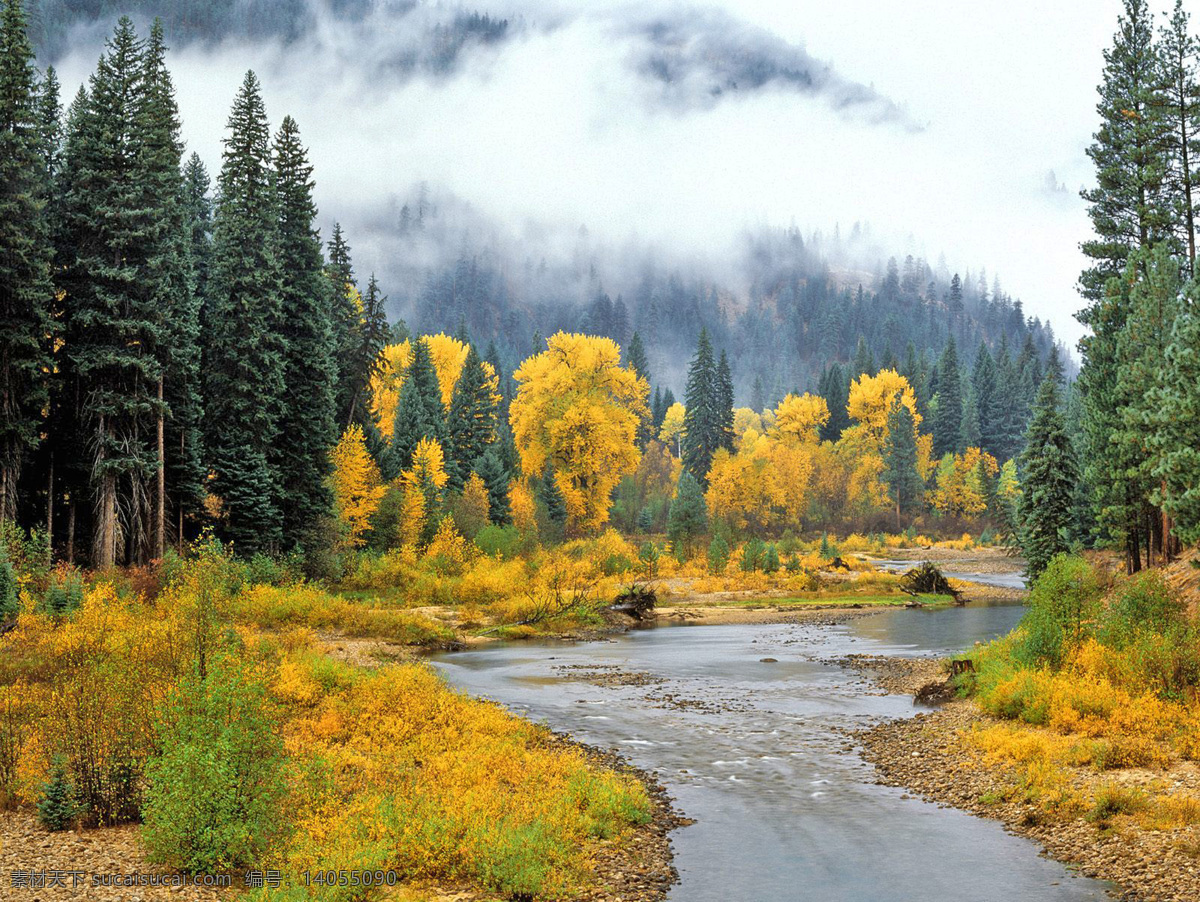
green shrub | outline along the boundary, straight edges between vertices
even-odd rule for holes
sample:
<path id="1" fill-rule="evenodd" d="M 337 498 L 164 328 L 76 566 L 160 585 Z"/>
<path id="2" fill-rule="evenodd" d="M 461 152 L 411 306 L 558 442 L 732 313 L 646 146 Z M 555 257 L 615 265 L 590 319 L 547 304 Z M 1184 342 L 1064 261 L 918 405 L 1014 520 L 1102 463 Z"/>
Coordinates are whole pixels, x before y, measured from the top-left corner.
<path id="1" fill-rule="evenodd" d="M 142 836 L 153 860 L 191 872 L 218 872 L 255 864 L 280 835 L 283 823 L 284 755 L 263 684 L 226 654 L 211 656 L 205 676 L 195 672 L 184 678 L 167 703 L 160 740 L 162 752 L 147 768 L 147 788 Z"/>
<path id="2" fill-rule="evenodd" d="M 1060 665 L 1066 650 L 1077 645 L 1091 633 L 1103 591 L 1103 587 L 1095 570 L 1082 558 L 1060 554 L 1054 557 L 1032 585 L 1029 600 L 1029 610 L 1021 623 L 1025 641 L 1013 651 L 1018 659 L 1030 665 L 1045 664 L 1055 668 Z"/>
<path id="3" fill-rule="evenodd" d="M 657 579 L 661 550 L 654 542 L 646 541 L 639 550 L 639 561 L 644 579 L 649 580 Z"/>
<path id="4" fill-rule="evenodd" d="M 1105 644 L 1116 649 L 1122 649 L 1137 640 L 1138 636 L 1148 632 L 1166 635 L 1184 626 L 1185 606 L 1181 598 L 1177 598 L 1158 571 L 1148 571 L 1136 575 L 1125 582 L 1102 614 L 1098 638 Z"/>
<path id="5" fill-rule="evenodd" d="M 485 554 L 493 557 L 498 555 L 505 560 L 513 559 L 519 555 L 523 544 L 521 533 L 515 525 L 498 526 L 493 523 L 481 529 L 474 539 L 476 545 Z"/>
<path id="6" fill-rule="evenodd" d="M 52 766 L 50 778 L 42 787 L 37 806 L 39 822 L 49 831 L 61 831 L 67 829 L 79 813 L 74 787 L 68 778 L 65 765 L 61 758 L 56 758 Z"/>
<path id="7" fill-rule="evenodd" d="M 762 568 L 765 574 L 775 574 L 780 568 L 780 559 L 775 544 L 772 543 L 767 545 L 762 557 Z"/>
<path id="8" fill-rule="evenodd" d="M 49 585 L 43 600 L 43 610 L 52 615 L 61 616 L 69 614 L 77 610 L 82 603 L 84 594 L 84 584 L 82 576 L 78 570 L 61 565 L 51 572 Z"/>
<path id="9" fill-rule="evenodd" d="M 19 610 L 19 601 L 18 586 L 15 572 L 4 544 L 0 544 L 0 622 L 15 617 Z"/>

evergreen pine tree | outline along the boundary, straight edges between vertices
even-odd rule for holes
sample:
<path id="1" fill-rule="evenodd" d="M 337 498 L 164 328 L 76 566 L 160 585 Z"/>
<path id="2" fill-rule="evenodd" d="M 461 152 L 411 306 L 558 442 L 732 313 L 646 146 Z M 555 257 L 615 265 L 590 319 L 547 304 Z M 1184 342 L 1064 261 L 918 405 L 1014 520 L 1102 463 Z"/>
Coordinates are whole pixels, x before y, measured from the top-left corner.
<path id="1" fill-rule="evenodd" d="M 161 417 L 160 480 L 155 494 L 154 557 L 161 557 L 165 549 L 167 506 L 173 506 L 177 521 L 200 510 L 203 500 L 205 475 L 201 442 L 200 313 L 190 252 L 191 232 L 186 185 L 180 168 L 183 148 L 173 86 L 165 61 L 166 49 L 161 20 L 154 20 L 143 61 L 144 100 L 138 117 L 137 143 L 141 159 L 142 183 L 151 222 L 144 245 L 147 252 L 144 284 L 150 294 L 150 303 L 161 319 L 162 341 L 158 352 L 162 371 L 157 416 Z"/>
<path id="2" fill-rule="evenodd" d="M 979 447 L 1001 460 L 1005 459 L 1000 454 L 1000 432 L 1002 417 L 1002 401 L 998 393 L 998 374 L 994 358 L 985 344 L 981 343 L 977 353 L 971 380 L 981 433 Z"/>
<path id="3" fill-rule="evenodd" d="M 488 493 L 489 507 L 489 519 L 494 525 L 505 526 L 511 523 L 511 507 L 509 497 L 509 475 L 496 448 L 491 448 L 475 463 L 475 471 L 483 481 Z"/>
<path id="4" fill-rule="evenodd" d="M 627 365 L 641 378 L 649 384 L 650 376 L 648 359 L 639 331 L 634 331 L 627 349 Z M 658 410 L 652 405 L 649 414 L 643 417 L 638 426 L 637 441 L 639 448 L 644 450 L 649 440 L 653 437 L 652 424 Z M 655 404 L 660 399 L 656 388 L 655 397 Z"/>
<path id="5" fill-rule="evenodd" d="M 277 218 L 281 321 L 284 329 L 283 368 L 286 390 L 273 462 L 283 490 L 280 500 L 281 535 L 284 548 L 300 547 L 331 508 L 332 498 L 327 481 L 331 471 L 329 451 L 337 441 L 335 397 L 336 383 L 332 327 L 330 320 L 331 286 L 324 274 L 320 237 L 314 225 L 317 210 L 312 198 L 312 170 L 295 121 L 286 115 L 274 140 L 273 155 Z"/>
<path id="6" fill-rule="evenodd" d="M 962 399 L 959 366 L 954 338 L 950 336 L 937 366 L 938 377 L 937 406 L 932 426 L 934 449 L 934 454 L 938 457 L 960 450 L 960 443 L 962 424 Z"/>
<path id="7" fill-rule="evenodd" d="M 269 549 L 280 542 L 279 501 L 281 487 L 271 461 L 276 443 L 285 388 L 285 348 L 279 330 L 281 311 L 277 204 L 272 185 L 268 124 L 257 77 L 248 71 L 235 101 L 229 120 L 214 220 L 213 251 L 208 286 L 205 359 L 205 437 L 215 478 L 212 491 L 221 499 L 226 534 L 244 554 Z"/>
<path id="8" fill-rule="evenodd" d="M 715 376 L 715 406 L 716 434 L 718 445 L 733 453 L 734 447 L 733 413 L 734 401 L 734 390 L 732 374 L 726 353 L 722 349 Z"/>
<path id="9" fill-rule="evenodd" d="M 888 487 L 889 496 L 895 506 L 897 531 L 900 530 L 902 514 L 915 510 L 921 498 L 923 487 L 917 468 L 918 452 L 916 441 L 916 425 L 911 412 L 905 404 L 895 403 L 889 413 L 887 439 L 884 456 L 884 468 L 883 478 Z"/>
<path id="10" fill-rule="evenodd" d="M 564 497 L 557 483 L 555 474 L 551 463 L 547 461 L 545 469 L 538 485 L 538 497 L 544 506 L 547 518 L 551 523 L 561 526 L 565 524 L 568 514 Z"/>
<path id="11" fill-rule="evenodd" d="M 1097 237 L 1083 243 L 1082 250 L 1094 263 L 1080 277 L 1083 295 L 1090 303 L 1079 316 L 1084 325 L 1094 325 L 1095 305 L 1103 299 L 1107 280 L 1122 275 L 1131 250 L 1149 247 L 1166 237 L 1170 228 L 1170 213 L 1163 189 L 1166 176 L 1164 99 L 1161 93 L 1160 61 L 1154 45 L 1152 19 L 1146 0 L 1123 0 L 1124 9 L 1112 47 L 1104 51 L 1105 66 L 1098 107 L 1102 122 L 1087 153 L 1096 166 L 1097 186 L 1083 192 Z"/>
<path id="12" fill-rule="evenodd" d="M 20 0 L 6 0 L 0 13 L 0 324 L 0 460 L 0 523 L 16 515 L 17 487 L 23 460 L 39 443 L 41 412 L 49 398 L 45 372 L 50 368 L 50 348 L 47 339 L 54 327 L 50 316 L 53 299 L 50 234 L 45 212 L 48 178 L 45 166 L 45 138 L 39 122 L 32 48 L 27 38 L 25 14 Z"/>
<path id="13" fill-rule="evenodd" d="M 859 379 L 864 374 L 872 376 L 876 375 L 876 370 L 873 355 L 864 338 L 860 333 L 852 366 L 851 379 Z"/>
<path id="14" fill-rule="evenodd" d="M 442 442 L 446 437 L 445 413 L 441 401 L 441 393 L 427 344 L 419 339 L 413 341 L 413 355 L 399 395 L 388 462 L 384 476 L 390 478 L 411 467 L 413 453 L 422 438 L 430 438 Z"/>
<path id="15" fill-rule="evenodd" d="M 969 382 L 963 396 L 962 412 L 959 441 L 958 442 L 959 450 L 964 451 L 969 448 L 980 448 L 982 444 L 982 435 L 981 418 L 974 388 Z"/>
<path id="16" fill-rule="evenodd" d="M 1200 43 L 1190 34 L 1189 15 L 1183 8 L 1182 0 L 1177 0 L 1169 25 L 1161 30 L 1159 44 L 1159 85 L 1163 107 L 1165 149 L 1167 160 L 1164 182 L 1171 206 L 1169 214 L 1181 244 L 1186 250 L 1188 275 L 1194 274 L 1196 253 L 1195 201 L 1193 195 L 1197 177 L 1195 170 L 1196 137 L 1200 132 L 1200 85 L 1197 78 L 1197 59 L 1200 54 Z"/>
<path id="17" fill-rule="evenodd" d="M 1019 509 L 1021 550 L 1028 563 L 1029 576 L 1033 578 L 1040 574 L 1055 554 L 1068 550 L 1067 540 L 1073 507 L 1073 493 L 1077 477 L 1076 464 L 1060 408 L 1059 386 L 1054 378 L 1048 376 L 1040 387 L 1020 464 L 1023 477 Z"/>
<path id="18" fill-rule="evenodd" d="M 170 264 L 163 258 L 171 237 L 160 206 L 171 199 L 150 196 L 158 188 L 147 169 L 163 162 L 143 154 L 143 133 L 150 123 L 143 46 L 128 18 L 121 18 L 91 78 L 85 102 L 75 109 L 64 164 L 70 171 L 62 201 L 63 267 L 61 271 L 66 326 L 64 367 L 79 405 L 73 416 L 90 452 L 89 486 L 93 504 L 93 564 L 101 567 L 114 565 L 122 551 L 141 559 L 151 550 L 150 485 L 158 469 L 157 418 L 163 407 L 157 393 L 169 340 L 160 303 L 172 280 Z"/>
<path id="19" fill-rule="evenodd" d="M 690 366 L 685 393 L 685 434 L 682 447 L 683 465 L 702 485 L 706 485 L 707 475 L 714 454 L 723 444 L 719 407 L 719 387 L 717 383 L 717 371 L 712 348 L 706 329 L 701 329 L 696 354 Z"/>
<path id="20" fill-rule="evenodd" d="M 685 470 L 680 474 L 674 495 L 671 500 L 668 516 L 667 537 L 680 560 L 688 559 L 691 555 L 693 543 L 707 531 L 708 525 L 707 507 L 702 488 L 693 475 Z"/>
<path id="21" fill-rule="evenodd" d="M 362 313 L 355 301 L 356 290 L 350 250 L 339 223 L 335 222 L 332 236 L 329 243 L 327 274 L 332 286 L 332 300 L 331 320 L 336 362 L 338 366 L 338 386 L 336 395 L 339 425 L 349 425 L 355 415 L 359 393 L 358 380 L 362 374 L 356 372 L 355 362 L 362 344 Z"/>
<path id="22" fill-rule="evenodd" d="M 1173 520 L 1175 533 L 1184 544 L 1200 542 L 1200 353 L 1200 287 L 1192 281 L 1187 288 L 1184 307 L 1175 318 L 1159 376 L 1150 401 L 1157 414 L 1151 422 L 1150 447 L 1156 452 L 1157 464 L 1154 475 L 1159 479 L 1162 503 Z"/>
<path id="23" fill-rule="evenodd" d="M 456 384 L 447 416 L 446 466 L 449 490 L 456 492 L 461 491 L 475 461 L 484 455 L 496 437 L 496 424 L 497 406 L 484 366 L 473 345 L 469 345 L 461 374 Z"/>

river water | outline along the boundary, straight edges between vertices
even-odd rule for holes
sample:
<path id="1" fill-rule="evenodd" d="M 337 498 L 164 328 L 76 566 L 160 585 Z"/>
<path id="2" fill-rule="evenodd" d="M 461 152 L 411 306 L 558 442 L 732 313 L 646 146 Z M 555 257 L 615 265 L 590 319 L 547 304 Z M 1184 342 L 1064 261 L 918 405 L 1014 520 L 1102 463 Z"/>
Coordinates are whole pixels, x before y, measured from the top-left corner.
<path id="1" fill-rule="evenodd" d="M 440 656 L 434 663 L 451 683 L 593 745 L 618 749 L 634 765 L 657 772 L 683 814 L 697 821 L 672 835 L 680 881 L 669 898 L 689 902 L 951 902 L 1074 902 L 1107 899 L 1105 884 L 1073 876 L 1061 864 L 1039 857 L 1032 842 L 1007 834 L 999 824 L 905 796 L 903 790 L 875 785 L 873 770 L 843 731 L 915 713 L 910 697 L 881 695 L 853 671 L 824 661 L 853 653 L 941 656 L 1008 632 L 1024 610 L 1017 605 L 888 611 L 829 627 L 809 624 L 666 627 L 635 631 L 614 640 L 584 643 L 508 644 Z M 642 685 L 598 685 L 587 676 L 642 673 Z"/>

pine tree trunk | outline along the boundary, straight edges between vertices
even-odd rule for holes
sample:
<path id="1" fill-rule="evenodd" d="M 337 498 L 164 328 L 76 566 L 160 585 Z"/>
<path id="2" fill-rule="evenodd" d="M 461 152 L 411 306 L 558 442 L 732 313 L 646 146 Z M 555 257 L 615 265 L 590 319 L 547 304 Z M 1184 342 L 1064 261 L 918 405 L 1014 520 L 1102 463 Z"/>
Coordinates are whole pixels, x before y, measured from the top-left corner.
<path id="1" fill-rule="evenodd" d="M 111 474 L 107 474 L 102 478 L 97 508 L 98 516 L 97 532 L 99 541 L 96 551 L 95 567 L 102 569 L 113 566 L 115 562 L 117 533 L 116 526 L 116 492 L 115 477 Z"/>
<path id="2" fill-rule="evenodd" d="M 53 555 L 54 511 L 54 470 L 55 456 L 52 450 L 49 459 L 47 482 L 46 521 L 47 543 L 47 561 L 52 563 Z"/>
<path id="3" fill-rule="evenodd" d="M 1186 102 L 1182 102 L 1180 107 L 1181 151 L 1181 159 L 1183 182 L 1185 197 L 1185 219 L 1187 231 L 1188 245 L 1189 274 L 1194 275 L 1196 251 L 1194 215 L 1192 199 L 1192 188 L 1190 180 L 1190 144 L 1188 134 L 1188 122 Z"/>
<path id="4" fill-rule="evenodd" d="M 154 539 L 154 559 L 162 560 L 165 550 L 165 440 L 163 406 L 164 388 L 163 379 L 160 375 L 157 386 L 157 396 L 159 404 L 157 416 L 157 443 L 158 457 L 156 503 L 156 515 Z"/>
<path id="5" fill-rule="evenodd" d="M 74 565 L 75 555 L 75 537 L 76 507 L 74 497 L 69 500 L 68 511 L 67 544 L 66 560 L 70 564 Z"/>

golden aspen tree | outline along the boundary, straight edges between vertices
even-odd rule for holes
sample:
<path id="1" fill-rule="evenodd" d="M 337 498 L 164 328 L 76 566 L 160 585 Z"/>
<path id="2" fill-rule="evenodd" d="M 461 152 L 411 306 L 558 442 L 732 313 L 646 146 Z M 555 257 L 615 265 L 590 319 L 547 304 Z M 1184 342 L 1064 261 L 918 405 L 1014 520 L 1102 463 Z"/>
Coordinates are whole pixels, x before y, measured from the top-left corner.
<path id="1" fill-rule="evenodd" d="M 550 464 L 566 503 L 571 529 L 579 533 L 595 532 L 608 521 L 611 492 L 623 476 L 634 471 L 641 457 L 635 440 L 640 419 L 648 414 L 646 399 L 649 388 L 646 380 L 621 365 L 619 345 L 607 338 L 560 332 L 548 339 L 547 350 L 525 359 L 514 375 L 519 387 L 509 414 L 525 477 L 540 477 Z"/>
<path id="2" fill-rule="evenodd" d="M 333 468 L 331 479 L 335 513 L 345 532 L 345 542 L 351 547 L 361 547 L 365 542 L 365 534 L 369 529 L 369 521 L 376 511 L 386 491 L 378 467 L 367 449 L 361 425 L 355 424 L 347 429 L 331 453 Z"/>

